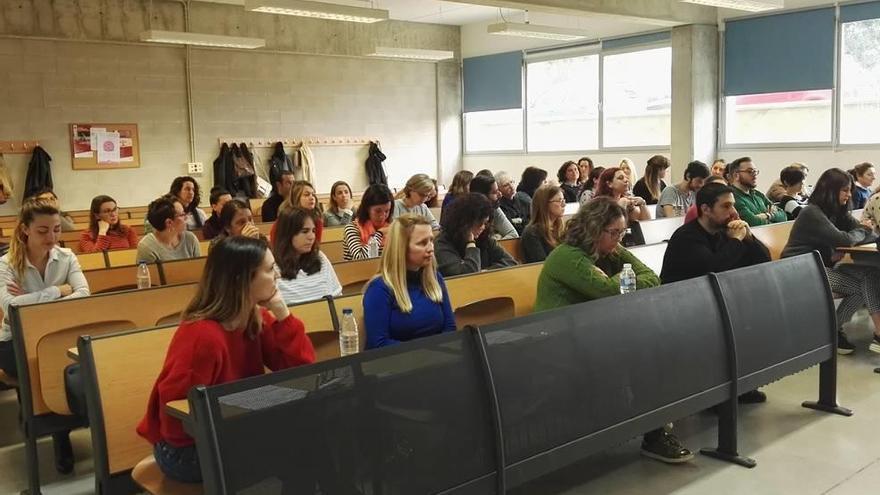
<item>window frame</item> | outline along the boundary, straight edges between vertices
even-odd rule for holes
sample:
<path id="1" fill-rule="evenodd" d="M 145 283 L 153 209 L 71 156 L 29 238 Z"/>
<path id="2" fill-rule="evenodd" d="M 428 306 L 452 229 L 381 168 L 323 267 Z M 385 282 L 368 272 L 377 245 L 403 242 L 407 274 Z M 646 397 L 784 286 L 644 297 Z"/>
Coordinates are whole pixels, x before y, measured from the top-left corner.
<path id="1" fill-rule="evenodd" d="M 847 22 L 841 21 L 840 10 L 841 6 L 839 3 L 835 8 L 833 63 L 831 110 L 831 135 L 829 140 L 824 141 L 777 142 L 755 143 L 727 143 L 727 119 L 726 98 L 724 94 L 725 68 L 724 50 L 725 38 L 725 29 L 719 29 L 718 58 L 719 62 L 718 93 L 718 127 L 717 138 L 719 151 L 782 149 L 787 149 L 852 150 L 876 149 L 880 142 L 880 136 L 876 141 L 869 143 L 842 144 L 840 140 L 841 120 L 841 107 L 842 101 L 840 87 L 842 66 L 841 62 L 842 56 L 843 27 Z M 771 13 L 737 17 L 736 20 L 775 15 Z M 786 11 L 786 13 L 822 8 L 822 6 L 811 6 L 805 8 Z"/>
<path id="2" fill-rule="evenodd" d="M 523 89 L 522 122 L 522 130 L 523 148 L 518 150 L 467 151 L 467 134 L 465 112 L 461 112 L 462 126 L 462 142 L 463 156 L 520 155 L 548 156 L 563 154 L 577 154 L 581 155 L 608 152 L 616 153 L 623 152 L 653 152 L 662 153 L 670 151 L 672 138 L 670 130 L 669 145 L 608 147 L 604 145 L 604 56 L 609 55 L 615 55 L 643 51 L 660 48 L 672 47 L 671 38 L 665 40 L 639 44 L 613 49 L 603 49 L 600 43 L 594 53 L 598 55 L 598 90 L 599 94 L 598 109 L 598 149 L 571 149 L 547 151 L 530 151 L 528 136 L 528 51 L 524 51 L 522 66 Z M 596 41 L 564 45 L 539 49 L 542 52 L 550 52 L 554 50 L 559 50 L 559 57 L 548 56 L 534 62 L 576 57 L 581 55 L 571 55 L 570 49 L 580 46 L 596 45 Z M 670 83 L 672 79 L 672 69 L 670 65 Z"/>

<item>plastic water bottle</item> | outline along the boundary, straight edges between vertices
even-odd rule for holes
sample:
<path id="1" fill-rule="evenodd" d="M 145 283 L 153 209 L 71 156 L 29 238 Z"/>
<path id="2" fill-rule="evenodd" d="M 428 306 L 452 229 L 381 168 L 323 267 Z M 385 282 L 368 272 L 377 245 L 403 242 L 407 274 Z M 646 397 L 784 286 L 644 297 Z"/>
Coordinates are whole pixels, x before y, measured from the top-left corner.
<path id="1" fill-rule="evenodd" d="M 620 290 L 621 294 L 625 294 L 636 291 L 636 276 L 632 268 L 631 264 L 627 263 L 624 265 L 620 275 Z"/>
<path id="2" fill-rule="evenodd" d="M 151 288 L 151 282 L 149 269 L 147 263 L 143 261 L 140 261 L 137 270 L 136 276 L 137 288 L 140 289 Z"/>
<path id="3" fill-rule="evenodd" d="M 356 318 L 355 320 L 352 309 L 346 307 L 343 311 L 343 318 L 339 337 L 340 351 L 341 356 L 345 356 L 355 354 L 359 351 L 359 337 Z"/>
<path id="4" fill-rule="evenodd" d="M 371 236 L 368 242 L 368 254 L 369 258 L 375 258 L 379 256 L 379 241 L 375 236 Z"/>

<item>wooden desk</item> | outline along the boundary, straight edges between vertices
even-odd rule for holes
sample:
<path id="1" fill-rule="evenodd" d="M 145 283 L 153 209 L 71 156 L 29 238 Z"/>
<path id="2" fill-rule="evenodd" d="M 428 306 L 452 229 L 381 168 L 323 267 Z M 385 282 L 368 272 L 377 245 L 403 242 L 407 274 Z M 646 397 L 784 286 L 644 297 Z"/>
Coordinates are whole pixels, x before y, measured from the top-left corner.
<path id="1" fill-rule="evenodd" d="M 849 247 L 838 247 L 836 251 L 843 253 L 878 253 L 877 243 L 870 243 L 866 244 Z"/>
<path id="2" fill-rule="evenodd" d="M 79 361 L 78 348 L 76 347 L 72 347 L 67 350 L 67 356 L 74 361 Z"/>
<path id="3" fill-rule="evenodd" d="M 171 416 L 176 418 L 186 423 L 189 419 L 189 404 L 187 399 L 180 400 L 172 401 L 166 403 L 165 412 Z"/>

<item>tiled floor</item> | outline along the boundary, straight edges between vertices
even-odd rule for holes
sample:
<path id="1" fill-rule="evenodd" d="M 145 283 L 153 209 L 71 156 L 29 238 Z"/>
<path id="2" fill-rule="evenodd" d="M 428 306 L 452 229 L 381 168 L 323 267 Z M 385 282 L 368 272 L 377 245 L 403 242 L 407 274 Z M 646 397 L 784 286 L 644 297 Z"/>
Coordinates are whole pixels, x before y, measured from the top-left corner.
<path id="1" fill-rule="evenodd" d="M 592 494 L 634 495 L 638 494 L 717 495 L 735 494 L 864 495 L 880 493 L 880 433 L 877 425 L 880 418 L 880 374 L 873 373 L 873 368 L 880 365 L 880 357 L 866 351 L 870 335 L 868 318 L 861 316 L 846 328 L 859 349 L 854 355 L 840 358 L 839 389 L 840 404 L 854 409 L 855 415 L 849 418 L 821 413 L 800 407 L 800 402 L 816 397 L 818 369 L 813 368 L 764 388 L 770 398 L 766 404 L 744 406 L 741 411 L 740 432 L 740 452 L 759 462 L 755 469 L 745 469 L 698 455 L 693 462 L 676 466 L 669 466 L 643 458 L 638 453 L 639 440 L 634 440 L 534 481 L 511 492 L 517 495 L 569 495 Z M 0 494 L 16 493 L 25 488 L 24 452 L 14 427 L 17 408 L 14 393 L 2 392 L 0 396 Z M 51 444 L 46 441 L 40 443 L 44 493 L 69 495 L 93 493 L 91 448 L 88 430 L 79 430 L 72 437 L 77 458 L 76 473 L 68 477 L 57 475 L 53 469 Z M 694 450 L 715 444 L 714 416 L 701 414 L 676 422 L 676 432 L 687 446 Z"/>

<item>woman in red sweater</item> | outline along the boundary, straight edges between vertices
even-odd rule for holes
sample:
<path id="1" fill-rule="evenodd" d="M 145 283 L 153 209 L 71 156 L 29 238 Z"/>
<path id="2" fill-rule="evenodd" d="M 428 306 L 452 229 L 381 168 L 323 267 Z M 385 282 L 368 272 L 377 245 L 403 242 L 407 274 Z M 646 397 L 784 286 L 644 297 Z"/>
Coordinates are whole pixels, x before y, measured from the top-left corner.
<path id="1" fill-rule="evenodd" d="M 89 229 L 81 233 L 79 247 L 81 253 L 99 252 L 111 249 L 123 249 L 136 248 L 138 244 L 138 237 L 134 230 L 120 222 L 117 205 L 114 199 L 105 195 L 98 195 L 91 201 Z"/>
<path id="2" fill-rule="evenodd" d="M 197 293 L 182 314 L 182 321 L 169 346 L 164 365 L 151 393 L 146 414 L 137 429 L 138 433 L 154 445 L 154 456 L 165 476 L 181 482 L 201 482 L 201 475 L 194 440 L 184 432 L 181 422 L 163 412 L 168 401 L 184 399 L 191 387 L 198 385 L 214 385 L 262 374 L 266 366 L 272 371 L 315 362 L 315 353 L 302 322 L 290 314 L 275 283 L 277 276 L 274 258 L 265 241 L 241 236 L 234 236 L 222 240 L 210 251 Z"/>

